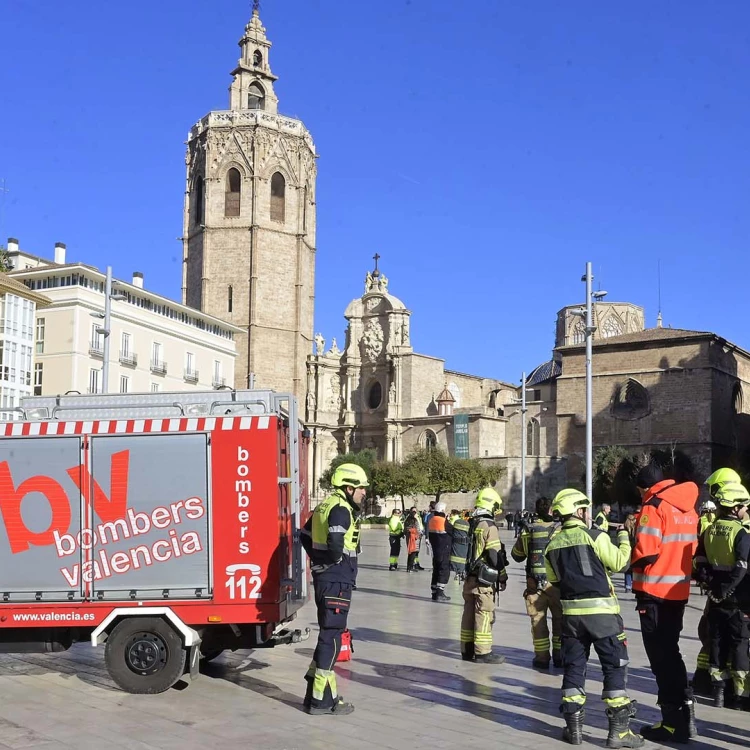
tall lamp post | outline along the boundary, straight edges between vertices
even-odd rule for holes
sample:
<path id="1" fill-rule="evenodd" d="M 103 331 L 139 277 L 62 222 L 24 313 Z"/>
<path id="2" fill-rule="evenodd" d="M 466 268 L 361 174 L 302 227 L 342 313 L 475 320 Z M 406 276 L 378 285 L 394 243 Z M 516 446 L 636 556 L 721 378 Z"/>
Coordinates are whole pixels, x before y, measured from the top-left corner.
<path id="1" fill-rule="evenodd" d="M 103 326 L 96 329 L 96 333 L 104 336 L 103 347 L 102 388 L 102 393 L 108 393 L 109 375 L 110 340 L 111 330 L 111 304 L 112 300 L 124 300 L 128 297 L 122 292 L 113 292 L 112 267 L 108 265 L 106 274 L 105 291 L 105 300 L 104 315 L 98 314 L 97 317 L 103 317 Z"/>
<path id="2" fill-rule="evenodd" d="M 592 364 L 593 336 L 597 328 L 594 324 L 593 317 L 593 303 L 600 300 L 607 295 L 606 291 L 593 292 L 592 287 L 593 278 L 591 262 L 586 262 L 586 271 L 581 280 L 585 282 L 586 290 L 586 304 L 585 311 L 576 311 L 576 314 L 585 315 L 586 372 L 586 494 L 593 502 L 593 369 Z"/>
<path id="3" fill-rule="evenodd" d="M 526 453 L 527 433 L 526 414 L 527 410 L 526 401 L 526 374 L 524 371 L 521 381 L 522 386 L 521 401 L 521 419 L 522 423 L 521 428 L 521 512 L 523 513 L 526 508 Z"/>

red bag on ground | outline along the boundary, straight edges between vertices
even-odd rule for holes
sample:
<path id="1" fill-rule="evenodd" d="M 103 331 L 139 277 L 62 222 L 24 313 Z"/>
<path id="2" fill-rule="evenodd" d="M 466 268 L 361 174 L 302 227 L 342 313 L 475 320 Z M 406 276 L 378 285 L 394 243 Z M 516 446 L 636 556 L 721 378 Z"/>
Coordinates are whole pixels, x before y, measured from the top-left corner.
<path id="1" fill-rule="evenodd" d="M 341 638 L 341 646 L 337 661 L 338 662 L 342 662 L 351 660 L 353 652 L 352 639 L 351 632 L 347 629 L 343 631 Z"/>

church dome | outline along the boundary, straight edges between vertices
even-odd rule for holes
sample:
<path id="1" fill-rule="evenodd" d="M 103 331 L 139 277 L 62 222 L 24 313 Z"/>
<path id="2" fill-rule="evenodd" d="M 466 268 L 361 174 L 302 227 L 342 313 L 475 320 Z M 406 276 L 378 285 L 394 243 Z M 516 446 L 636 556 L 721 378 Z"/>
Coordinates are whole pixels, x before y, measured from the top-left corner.
<path id="1" fill-rule="evenodd" d="M 456 399 L 448 388 L 447 383 L 444 388 L 441 392 L 436 399 L 436 403 L 455 403 Z"/>

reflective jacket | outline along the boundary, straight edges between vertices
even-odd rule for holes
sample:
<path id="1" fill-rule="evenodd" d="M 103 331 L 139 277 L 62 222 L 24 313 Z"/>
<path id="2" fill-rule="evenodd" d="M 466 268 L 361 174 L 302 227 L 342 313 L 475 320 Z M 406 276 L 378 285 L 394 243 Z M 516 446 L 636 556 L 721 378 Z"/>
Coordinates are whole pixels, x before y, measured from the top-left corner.
<path id="1" fill-rule="evenodd" d="M 711 513 L 707 513 L 700 516 L 699 521 L 699 526 L 698 533 L 699 537 L 704 534 L 707 529 L 714 523 L 715 519 L 715 514 Z"/>
<path id="2" fill-rule="evenodd" d="M 511 551 L 512 558 L 517 562 L 526 561 L 526 574 L 530 584 L 532 579 L 535 584 L 542 586 L 547 583 L 546 568 L 544 554 L 548 544 L 553 535 L 560 529 L 560 524 L 554 521 L 538 520 L 523 529 Z"/>
<path id="3" fill-rule="evenodd" d="M 608 532 L 609 528 L 609 522 L 606 516 L 603 511 L 600 511 L 595 518 L 592 525 L 596 528 L 604 532 Z"/>
<path id="4" fill-rule="evenodd" d="M 748 567 L 748 557 L 750 553 L 750 534 L 739 519 L 729 518 L 718 518 L 700 538 L 695 560 L 696 568 L 707 572 L 711 593 L 718 598 L 736 601 L 735 594 L 744 582 Z"/>
<path id="5" fill-rule="evenodd" d="M 388 530 L 390 535 L 397 536 L 403 535 L 404 528 L 403 521 L 402 517 L 397 515 L 391 515 L 388 520 L 387 524 Z"/>
<path id="6" fill-rule="evenodd" d="M 559 531 L 552 536 L 545 552 L 545 564 L 547 579 L 560 590 L 563 616 L 619 615 L 620 609 L 608 572 L 619 572 L 628 566 L 630 547 L 627 531 L 618 531 L 618 545 L 613 544 L 608 534 L 597 529 L 589 529 L 581 519 L 573 517 L 565 521 Z M 615 628 L 613 635 L 621 629 L 621 624 Z"/>
<path id="7" fill-rule="evenodd" d="M 317 506 L 301 532 L 301 543 L 310 558 L 314 579 L 351 582 L 356 580 L 360 530 L 359 523 L 354 517 L 352 507 L 341 490 L 335 490 L 333 494 Z"/>
<path id="8" fill-rule="evenodd" d="M 470 523 L 469 534 L 469 548 L 466 561 L 468 575 L 475 574 L 482 563 L 498 571 L 500 582 L 507 581 L 506 560 L 505 551 L 492 515 L 484 512 L 476 512 Z"/>
<path id="9" fill-rule="evenodd" d="M 665 480 L 651 487 L 644 498 L 642 508 L 637 517 L 635 544 L 632 554 L 633 590 L 638 594 L 654 598 L 675 601 L 687 601 L 689 597 L 692 562 L 697 546 L 697 534 L 698 518 L 695 508 L 699 493 L 697 485 L 692 482 L 677 484 L 672 480 Z"/>

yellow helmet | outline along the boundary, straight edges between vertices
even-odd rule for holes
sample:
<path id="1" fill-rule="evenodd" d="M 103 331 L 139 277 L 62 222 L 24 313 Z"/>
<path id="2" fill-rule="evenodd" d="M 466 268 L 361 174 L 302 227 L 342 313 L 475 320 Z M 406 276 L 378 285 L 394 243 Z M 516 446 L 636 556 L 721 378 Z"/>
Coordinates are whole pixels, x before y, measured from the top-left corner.
<path id="1" fill-rule="evenodd" d="M 722 507 L 729 508 L 746 505 L 750 504 L 750 494 L 746 488 L 741 483 L 725 482 L 716 492 L 715 498 Z"/>
<path id="2" fill-rule="evenodd" d="M 475 509 L 482 509 L 494 514 L 498 509 L 502 507 L 502 499 L 497 491 L 491 488 L 484 488 L 479 492 L 475 501 Z"/>
<path id="3" fill-rule="evenodd" d="M 358 488 L 369 486 L 367 475 L 363 468 L 356 464 L 352 463 L 343 463 L 335 469 L 331 478 L 331 485 L 336 488 L 341 488 L 347 486 Z"/>
<path id="4" fill-rule="evenodd" d="M 563 516 L 573 515 L 579 508 L 587 508 L 591 506 L 591 501 L 585 494 L 575 489 L 564 489 L 557 494 L 554 499 L 550 509 L 551 513 Z"/>
<path id="5" fill-rule="evenodd" d="M 738 473 L 734 470 L 730 468 L 720 468 L 711 474 L 704 483 L 709 487 L 709 492 L 712 497 L 717 497 L 717 491 L 725 484 L 730 483 L 741 484 L 741 479 Z"/>

